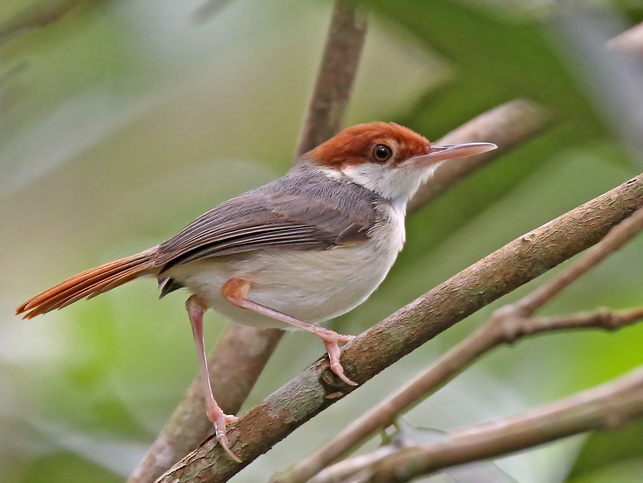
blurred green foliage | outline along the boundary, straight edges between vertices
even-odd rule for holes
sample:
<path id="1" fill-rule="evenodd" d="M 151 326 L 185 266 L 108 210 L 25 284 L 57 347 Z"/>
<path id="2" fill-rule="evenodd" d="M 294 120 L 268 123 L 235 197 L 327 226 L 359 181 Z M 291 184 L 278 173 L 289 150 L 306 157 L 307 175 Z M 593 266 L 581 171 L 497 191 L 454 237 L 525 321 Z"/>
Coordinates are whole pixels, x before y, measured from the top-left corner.
<path id="1" fill-rule="evenodd" d="M 197 371 L 191 337 L 180 294 L 158 301 L 154 281 L 133 284 L 23 325 L 11 314 L 18 302 L 72 273 L 159 242 L 217 203 L 287 171 L 320 56 L 331 6 L 328 1 L 226 1 L 205 17 L 200 2 L 146 1 L 67 2 L 73 9 L 46 25 L 0 38 L 0 184 L 2 286 L 0 300 L 0 481 L 121 481 L 135 465 Z M 603 119 L 547 19 L 557 13 L 549 1 L 368 1 L 372 23 L 348 121 L 397 120 L 434 139 L 489 108 L 517 97 L 531 98 L 551 109 L 557 122 L 550 130 L 464 181 L 408 220 L 407 246 L 382 288 L 365 304 L 334 323 L 345 332 L 358 333 L 459 270 L 525 232 L 627 180 L 640 171 Z M 576 333 L 538 338 L 495 352 L 408 415 L 410 423 L 445 430 L 517 412 L 610 379 L 641 363 L 642 326 L 614 334 Z M 643 438 L 639 425 L 612 433 L 576 438 L 499 460 L 499 466 L 519 482 L 639 482 L 643 463 Z M 481 323 L 498 302 L 426 345 L 305 426 L 233 480 L 239 482 L 263 480 L 309 452 Z M 548 313 L 567 313 L 602 306 L 621 308 L 642 304 L 643 241 L 639 238 L 569 289 L 546 309 Z M 286 337 L 245 406 L 251 406 L 319 356 L 322 348 L 313 337 L 297 333 Z M 590 2 L 631 24 L 643 18 L 638 2 Z M 38 1 L 6 0 L 0 6 L 0 33 L 19 14 Z M 212 345 L 224 323 L 213 313 L 206 332 Z M 498 303 L 510 301 L 536 286 L 538 280 Z"/>

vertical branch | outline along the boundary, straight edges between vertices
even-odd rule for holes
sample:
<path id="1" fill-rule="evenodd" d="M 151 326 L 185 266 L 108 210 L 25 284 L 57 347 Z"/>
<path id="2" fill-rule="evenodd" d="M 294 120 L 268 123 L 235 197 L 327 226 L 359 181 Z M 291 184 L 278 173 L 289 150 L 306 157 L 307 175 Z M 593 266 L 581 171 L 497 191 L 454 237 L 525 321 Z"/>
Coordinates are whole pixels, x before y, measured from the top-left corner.
<path id="1" fill-rule="evenodd" d="M 357 71 L 367 29 L 367 21 L 365 13 L 343 0 L 337 0 L 334 9 L 323 56 L 312 99 L 300 138 L 297 153 L 297 157 L 332 137 L 342 126 Z"/>
<path id="2" fill-rule="evenodd" d="M 356 8 L 338 0 L 333 13 L 320 69 L 297 151 L 297 157 L 330 137 L 340 129 L 348 104 L 366 33 L 366 17 L 356 12 Z M 231 324 L 226 329 L 208 358 L 208 362 L 214 395 L 225 413 L 236 414 L 241 407 L 283 335 L 283 331 L 275 329 L 259 329 Z M 129 483 L 152 482 L 184 456 L 195 449 L 214 429 L 205 415 L 203 395 L 197 377 L 190 387 L 185 398 L 181 401 L 144 458 L 130 477 Z"/>

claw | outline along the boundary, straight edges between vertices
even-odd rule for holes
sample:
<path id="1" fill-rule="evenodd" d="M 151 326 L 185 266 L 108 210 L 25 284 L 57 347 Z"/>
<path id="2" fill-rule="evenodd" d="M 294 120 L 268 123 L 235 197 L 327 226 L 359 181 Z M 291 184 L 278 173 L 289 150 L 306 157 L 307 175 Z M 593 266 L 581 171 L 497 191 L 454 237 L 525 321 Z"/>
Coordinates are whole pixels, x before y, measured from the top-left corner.
<path id="1" fill-rule="evenodd" d="M 216 414 L 208 414 L 209 419 L 214 422 L 215 430 L 215 435 L 217 440 L 221 446 L 232 459 L 238 463 L 242 463 L 242 460 L 232 452 L 229 445 L 229 441 L 227 437 L 227 425 L 237 421 L 237 417 L 233 415 L 227 415 L 221 411 Z"/>
<path id="2" fill-rule="evenodd" d="M 357 386 L 358 384 L 347 377 L 340 361 L 341 350 L 337 342 L 345 339 L 352 340 L 353 336 L 348 336 L 337 334 L 335 334 L 335 337 L 329 338 L 332 340 L 323 339 L 323 342 L 328 354 L 330 362 L 330 370 L 337 375 L 342 381 L 351 386 Z"/>

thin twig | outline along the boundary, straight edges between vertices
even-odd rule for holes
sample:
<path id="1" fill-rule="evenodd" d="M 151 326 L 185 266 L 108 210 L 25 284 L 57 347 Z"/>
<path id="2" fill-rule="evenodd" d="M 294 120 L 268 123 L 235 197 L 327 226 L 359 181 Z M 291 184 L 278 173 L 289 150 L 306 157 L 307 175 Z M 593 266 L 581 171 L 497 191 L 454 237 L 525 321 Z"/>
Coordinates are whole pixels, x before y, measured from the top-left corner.
<path id="1" fill-rule="evenodd" d="M 350 99 L 350 94 L 366 32 L 366 22 L 354 8 L 339 1 L 336 5 L 331 21 L 325 50 L 315 91 L 310 101 L 308 119 L 302 135 L 296 157 L 335 134 L 339 129 Z M 285 332 L 275 329 L 260 329 L 233 324 L 228 327 L 210 354 L 208 360 L 213 391 L 222 409 L 229 414 L 237 413 Z M 213 431 L 212 424 L 206 419 L 198 376 L 190 387 L 186 396 L 179 404 L 142 461 L 129 479 L 129 483 L 140 483 L 153 481 L 180 459 L 191 451 Z"/>
<path id="2" fill-rule="evenodd" d="M 308 483 L 316 483 L 317 481 L 326 482 L 355 482 L 361 475 L 370 476 L 370 468 L 374 465 L 382 460 L 385 456 L 396 453 L 399 448 L 397 444 L 387 444 L 380 447 L 376 450 L 366 454 L 356 456 L 352 458 L 343 460 L 324 470 L 316 476 L 310 479 L 304 480 Z M 282 480 L 276 480 L 272 479 L 270 483 Z"/>
<path id="3" fill-rule="evenodd" d="M 617 429 L 633 420 L 643 417 L 643 367 L 639 367 L 624 376 L 586 391 L 510 418 L 478 425 L 451 433 L 441 440 L 435 443 L 402 449 L 383 458 L 371 468 L 371 477 L 365 481 L 387 483 L 408 481 L 418 476 L 462 463 L 501 456 L 568 436 L 592 430 L 610 430 Z"/>
<path id="4" fill-rule="evenodd" d="M 479 309 L 596 243 L 614 226 L 643 206 L 643 174 L 577 208 L 505 246 L 466 269 L 396 312 L 358 337 L 344 348 L 342 361 L 348 376 L 359 383 L 363 383 L 425 342 Z M 233 451 L 244 460 L 241 464 L 233 462 L 211 438 L 172 468 L 158 481 L 167 482 L 192 481 L 196 478 L 214 482 L 225 481 L 302 424 L 354 389 L 336 380 L 329 368 L 328 359 L 323 357 L 249 411 L 230 427 L 228 434 Z"/>
<path id="5" fill-rule="evenodd" d="M 291 469 L 273 478 L 274 483 L 304 483 L 330 464 L 356 447 L 369 437 L 391 425 L 398 416 L 420 401 L 434 393 L 448 381 L 463 371 L 483 355 L 502 344 L 511 344 L 520 338 L 545 332 L 591 328 L 607 330 L 616 330 L 643 319 L 643 306 L 638 308 L 612 312 L 606 309 L 559 317 L 546 317 L 515 320 L 510 326 L 502 319 L 492 319 L 437 360 L 428 368 L 411 381 L 361 416 L 336 435 L 321 448 L 298 463 Z M 359 469 L 359 465 L 352 465 L 355 470 Z"/>
<path id="6" fill-rule="evenodd" d="M 637 322 L 643 319 L 643 306 L 638 308 L 613 311 L 604 308 L 594 311 L 577 313 L 572 315 L 535 317 L 529 319 L 529 324 L 520 329 L 527 335 L 538 332 L 560 330 L 567 330 L 579 328 L 594 328 L 608 330 L 617 330 Z"/>

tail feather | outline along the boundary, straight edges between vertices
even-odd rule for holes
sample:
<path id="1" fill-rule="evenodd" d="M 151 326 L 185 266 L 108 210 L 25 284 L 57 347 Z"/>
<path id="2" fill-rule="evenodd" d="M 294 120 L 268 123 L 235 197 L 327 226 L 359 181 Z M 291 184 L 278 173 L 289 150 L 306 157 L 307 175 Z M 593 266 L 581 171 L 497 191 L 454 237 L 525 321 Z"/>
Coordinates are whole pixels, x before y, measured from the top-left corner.
<path id="1" fill-rule="evenodd" d="M 62 308 L 76 301 L 86 297 L 91 298 L 104 292 L 121 285 L 142 275 L 154 267 L 153 256 L 154 250 L 148 250 L 138 254 L 124 258 L 87 270 L 68 279 L 35 296 L 16 309 L 16 315 L 24 314 L 22 318 L 29 319 L 56 309 Z"/>

